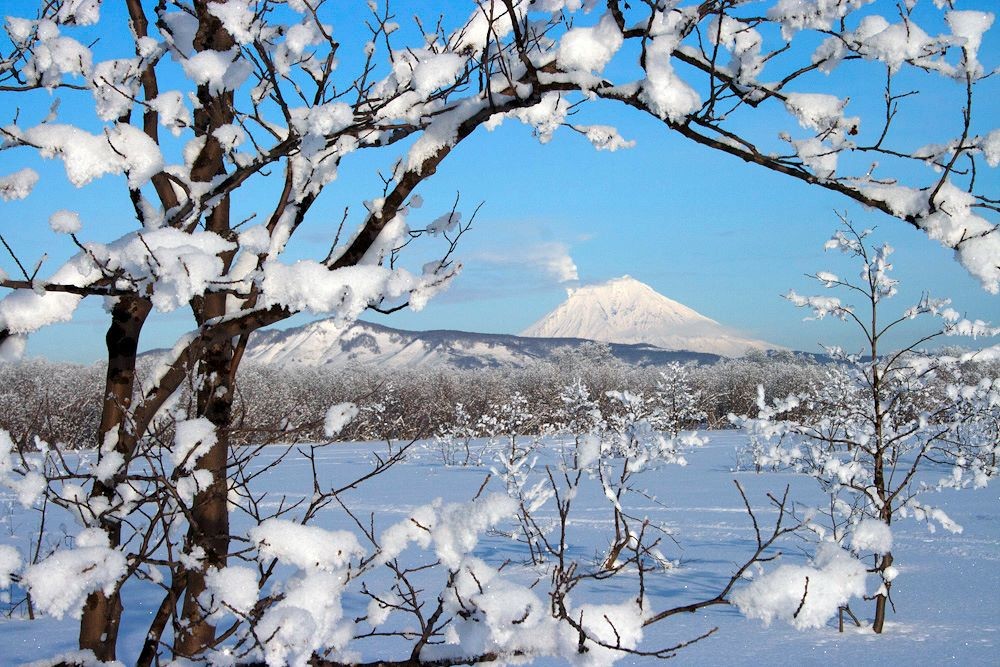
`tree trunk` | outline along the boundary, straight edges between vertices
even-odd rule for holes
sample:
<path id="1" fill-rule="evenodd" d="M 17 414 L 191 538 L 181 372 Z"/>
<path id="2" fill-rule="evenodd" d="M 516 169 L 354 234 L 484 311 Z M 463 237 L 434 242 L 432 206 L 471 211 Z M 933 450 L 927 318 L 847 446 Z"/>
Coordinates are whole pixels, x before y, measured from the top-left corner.
<path id="1" fill-rule="evenodd" d="M 891 588 L 891 581 L 886 581 L 883 576 L 883 585 L 885 589 L 885 594 L 880 594 L 875 597 L 876 608 L 873 626 L 873 632 L 880 634 L 883 632 L 887 606 L 889 589 Z M 893 557 L 891 553 L 886 553 L 882 557 L 878 570 L 881 577 L 885 570 L 891 566 L 893 561 Z"/>
<path id="2" fill-rule="evenodd" d="M 112 661 L 116 659 L 116 649 L 117 639 L 123 608 L 118 588 L 110 595 L 106 595 L 101 591 L 94 592 L 87 597 L 83 610 L 80 624 L 79 639 L 79 645 L 82 650 L 92 650 L 99 661 Z"/>
<path id="3" fill-rule="evenodd" d="M 200 547 L 206 552 L 200 569 L 186 571 L 186 586 L 181 614 L 184 628 L 175 641 L 175 652 L 178 656 L 189 657 L 197 656 L 213 644 L 215 637 L 215 626 L 206 620 L 198 601 L 199 596 L 206 590 L 205 575 L 209 568 L 221 569 L 226 566 L 229 544 L 229 522 L 227 500 L 226 460 L 228 452 L 228 439 L 221 431 L 216 445 L 199 461 L 198 468 L 212 471 L 213 480 L 208 489 L 196 495 L 191 512 L 192 520 L 188 533 L 188 544 L 194 547 Z"/>
<path id="4" fill-rule="evenodd" d="M 199 547 L 206 553 L 200 569 L 186 571 L 187 584 L 181 613 L 185 629 L 175 640 L 175 652 L 178 656 L 193 657 L 213 645 L 216 627 L 205 619 L 197 599 L 206 589 L 205 576 L 209 568 L 221 569 L 226 566 L 230 540 L 228 505 L 227 463 L 229 446 L 229 431 L 232 414 L 233 389 L 231 380 L 234 376 L 234 345 L 230 339 L 209 347 L 199 365 L 198 376 L 201 381 L 197 398 L 197 416 L 207 418 L 216 428 L 217 443 L 196 463 L 196 468 L 212 473 L 212 481 L 208 488 L 196 494 L 191 510 L 191 519 L 187 539 L 188 550 Z M 225 312 L 226 294 L 212 294 L 205 297 L 196 307 L 204 318 L 216 317 Z"/>
<path id="5" fill-rule="evenodd" d="M 152 306 L 148 300 L 131 297 L 123 297 L 117 301 L 112 310 L 112 322 L 106 334 L 108 364 L 101 418 L 97 435 L 97 444 L 100 449 L 109 438 L 117 438 L 114 442 L 114 451 L 123 455 L 125 468 L 134 451 L 134 439 L 127 437 L 122 427 L 131 403 L 134 387 L 136 358 L 139 334 Z M 110 661 L 116 658 L 116 646 L 122 610 L 120 595 L 118 589 L 106 596 L 103 591 L 92 592 L 86 600 L 82 613 L 79 630 L 79 649 L 92 650 L 99 661 Z M 91 499 L 103 498 L 112 503 L 116 483 L 123 475 L 124 471 L 119 471 L 108 483 L 95 479 L 90 495 Z M 121 545 L 121 525 L 117 518 L 102 516 L 99 524 L 107 535 L 111 549 Z"/>
<path id="6" fill-rule="evenodd" d="M 181 610 L 183 631 L 175 638 L 174 651 L 178 656 L 189 657 L 197 656 L 214 643 L 216 627 L 205 619 L 197 598 L 205 591 L 205 574 L 209 568 L 223 568 L 226 564 L 230 540 L 227 498 L 227 462 L 233 394 L 232 383 L 238 363 L 232 338 L 213 344 L 205 351 L 196 371 L 198 380 L 197 416 L 207 418 L 216 428 L 217 443 L 197 462 L 196 468 L 212 473 L 212 481 L 208 488 L 195 495 L 186 543 L 188 551 L 200 547 L 206 555 L 199 569 L 184 571 L 187 585 Z M 205 138 L 205 143 L 192 165 L 191 180 L 206 183 L 226 173 L 223 151 L 214 131 L 234 121 L 232 91 L 217 92 L 205 85 L 198 85 L 197 94 L 199 104 L 194 113 L 195 135 Z M 236 43 L 209 9 L 212 0 L 195 0 L 194 7 L 199 24 L 193 45 L 198 52 L 207 50 L 226 51 Z M 200 327 L 209 319 L 225 316 L 227 296 L 223 293 L 211 293 L 193 299 L 190 306 Z M 227 239 L 233 238 L 230 222 L 230 201 L 226 196 L 207 214 L 204 228 Z M 234 255 L 234 251 L 226 251 L 220 256 L 227 271 Z"/>
<path id="7" fill-rule="evenodd" d="M 166 593 L 150 624 L 141 650 L 136 662 L 136 667 L 151 667 L 159 652 L 161 639 L 168 622 L 174 615 L 178 601 L 187 584 L 185 572 L 176 573 L 169 589 Z"/>

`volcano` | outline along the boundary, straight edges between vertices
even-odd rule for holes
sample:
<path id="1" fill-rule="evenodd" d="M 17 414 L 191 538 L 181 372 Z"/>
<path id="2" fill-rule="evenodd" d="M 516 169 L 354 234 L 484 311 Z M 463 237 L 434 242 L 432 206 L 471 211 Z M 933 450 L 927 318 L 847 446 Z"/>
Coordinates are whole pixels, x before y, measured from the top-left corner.
<path id="1" fill-rule="evenodd" d="M 628 275 L 599 284 L 581 287 L 571 291 L 566 301 L 521 333 L 524 337 L 559 338 L 578 338 L 610 343 L 651 345 L 667 350 L 684 350 L 733 357 L 741 356 L 749 350 L 774 350 L 783 348 L 765 341 L 748 338 L 680 303 L 660 294 L 649 286 Z"/>

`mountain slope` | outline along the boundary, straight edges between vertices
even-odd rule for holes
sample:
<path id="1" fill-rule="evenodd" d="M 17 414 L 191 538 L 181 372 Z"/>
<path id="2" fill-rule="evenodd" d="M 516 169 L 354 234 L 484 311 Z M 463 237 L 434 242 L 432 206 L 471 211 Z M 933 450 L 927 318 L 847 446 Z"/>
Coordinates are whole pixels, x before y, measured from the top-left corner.
<path id="1" fill-rule="evenodd" d="M 591 342 L 572 338 L 525 338 L 511 335 L 470 333 L 454 331 L 409 332 L 361 321 L 346 328 L 339 328 L 330 320 L 320 320 L 300 327 L 284 330 L 261 330 L 252 335 L 245 355 L 246 361 L 286 365 L 303 364 L 335 369 L 353 365 L 367 365 L 392 368 L 414 368 L 447 367 L 458 368 L 525 367 L 543 360 L 551 360 L 567 348 L 580 349 Z M 663 350 L 653 346 L 640 344 L 625 345 L 611 344 L 610 353 L 620 360 L 634 365 L 654 365 L 677 361 L 696 361 L 710 364 L 718 359 L 716 355 Z"/>
<path id="2" fill-rule="evenodd" d="M 572 337 L 612 343 L 633 344 L 643 343 L 669 350 L 686 350 L 732 357 L 740 356 L 750 349 L 783 349 L 779 346 L 767 342 L 743 337 L 688 307 L 658 293 L 650 287 L 628 275 L 601 284 L 582 287 L 573 291 L 565 302 L 520 334 L 529 337 Z"/>

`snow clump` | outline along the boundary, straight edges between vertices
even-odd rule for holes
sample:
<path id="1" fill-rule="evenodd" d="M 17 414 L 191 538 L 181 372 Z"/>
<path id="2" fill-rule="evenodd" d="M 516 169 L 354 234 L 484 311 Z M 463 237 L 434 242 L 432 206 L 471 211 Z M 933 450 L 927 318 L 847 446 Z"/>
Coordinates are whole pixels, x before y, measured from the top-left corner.
<path id="1" fill-rule="evenodd" d="M 854 528 L 851 539 L 851 549 L 855 552 L 868 551 L 882 555 L 890 552 L 893 544 L 893 537 L 889 526 L 881 520 L 868 518 L 863 520 Z"/>
<path id="2" fill-rule="evenodd" d="M 617 24 L 610 14 L 605 14 L 596 26 L 590 27 L 573 28 L 564 35 L 559 44 L 557 57 L 560 64 L 566 69 L 601 72 L 622 45 L 624 38 Z"/>
<path id="3" fill-rule="evenodd" d="M 355 404 L 348 402 L 332 405 L 327 411 L 324 420 L 324 432 L 327 437 L 332 438 L 339 434 L 357 415 L 359 411 Z"/>
<path id="4" fill-rule="evenodd" d="M 819 628 L 834 616 L 839 608 L 847 604 L 852 597 L 862 597 L 865 593 L 866 566 L 835 544 L 825 543 L 819 547 L 811 565 L 783 565 L 757 579 L 732 595 L 732 601 L 746 617 L 762 620 L 767 626 L 775 619 L 783 620 L 798 629 Z"/>
<path id="5" fill-rule="evenodd" d="M 19 553 L 14 547 L 7 545 L 0 545 L 0 589 L 7 588 L 12 584 L 12 575 L 21 567 L 21 559 Z"/>
<path id="6" fill-rule="evenodd" d="M 52 214 L 49 220 L 49 224 L 52 230 L 58 233 L 73 234 L 79 232 L 81 228 L 81 223 L 78 213 L 67 210 L 59 210 Z"/>
<path id="7" fill-rule="evenodd" d="M 207 418 L 202 417 L 194 419 L 178 421 L 175 428 L 175 446 L 172 456 L 174 464 L 180 466 L 186 470 L 191 470 L 199 459 L 207 453 L 217 442 L 215 427 Z"/>
<path id="8" fill-rule="evenodd" d="M 216 606 L 213 602 L 224 605 L 239 614 L 248 614 L 253 608 L 257 601 L 257 572 L 253 569 L 241 566 L 229 566 L 221 569 L 211 568 L 206 575 L 206 582 L 207 590 L 199 600 L 208 610 Z"/>
<path id="9" fill-rule="evenodd" d="M 346 531 L 330 531 L 285 520 L 268 519 L 250 531 L 250 539 L 258 545 L 258 559 L 262 562 L 274 559 L 297 568 L 298 572 L 287 580 L 275 585 L 274 592 L 282 598 L 264 614 L 257 626 L 257 635 L 265 638 L 262 657 L 269 666 L 288 665 L 305 666 L 316 651 L 343 648 L 352 638 L 353 625 L 344 618 L 340 600 L 348 579 L 347 568 L 352 557 L 364 555 L 364 551 L 353 534 Z"/>
<path id="10" fill-rule="evenodd" d="M 9 201 L 23 199 L 29 195 L 39 179 L 38 173 L 32 169 L 28 168 L 24 168 L 10 175 L 0 177 L 0 200 Z"/>
<path id="11" fill-rule="evenodd" d="M 119 550 L 110 548 L 106 534 L 97 528 L 87 528 L 76 537 L 76 548 L 58 551 L 39 563 L 28 567 L 22 576 L 21 583 L 31 593 L 34 604 L 45 613 L 61 618 L 67 614 L 79 618 L 86 597 L 91 593 L 99 590 L 109 595 L 114 591 L 119 580 L 124 576 L 127 566 L 125 555 Z"/>
<path id="12" fill-rule="evenodd" d="M 347 531 L 328 531 L 318 527 L 303 525 L 286 520 L 268 519 L 251 530 L 250 539 L 258 545 L 260 561 L 275 559 L 303 570 L 317 570 L 334 572 L 347 565 L 351 557 L 364 554 L 355 536 Z"/>

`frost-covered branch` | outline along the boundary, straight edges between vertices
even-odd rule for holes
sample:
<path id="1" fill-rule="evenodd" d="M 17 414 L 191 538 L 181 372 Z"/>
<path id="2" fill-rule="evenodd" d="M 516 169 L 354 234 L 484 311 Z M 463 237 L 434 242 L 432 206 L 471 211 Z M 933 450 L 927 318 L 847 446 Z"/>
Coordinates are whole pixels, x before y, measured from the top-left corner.
<path id="1" fill-rule="evenodd" d="M 793 293 L 788 298 L 797 306 L 810 308 L 820 317 L 828 313 L 849 313 L 865 344 L 863 354 L 850 355 L 833 350 L 837 365 L 827 371 L 827 378 L 807 392 L 769 403 L 760 388 L 757 418 L 733 418 L 751 434 L 756 468 L 779 467 L 814 477 L 830 498 L 829 509 L 822 510 L 826 522 L 806 522 L 821 542 L 816 561 L 819 571 L 840 572 L 844 578 L 830 582 L 845 606 L 849 597 L 864 595 L 863 578 L 839 547 L 848 545 L 859 559 L 871 559 L 870 571 L 879 575 L 879 587 L 864 598 L 875 601 L 874 631 L 882 633 L 892 584 L 898 573 L 892 552 L 892 523 L 908 516 L 936 522 L 951 532 L 962 530 L 945 513 L 925 505 L 922 496 L 928 491 L 985 484 L 997 474 L 995 454 L 997 442 L 991 431 L 996 424 L 994 378 L 964 382 L 958 358 L 922 352 L 919 347 L 941 335 L 993 336 L 1000 332 L 984 322 L 965 320 L 944 301 L 926 297 L 884 326 L 880 321 L 897 287 L 888 258 L 893 249 L 887 245 L 866 247 L 868 232 L 847 225 L 826 244 L 849 255 L 860 264 L 860 280 L 843 279 L 829 272 L 817 272 L 813 278 L 825 287 L 861 296 L 866 303 L 850 310 L 833 297 L 802 297 Z M 942 323 L 897 351 L 885 352 L 884 334 L 904 320 L 934 318 Z M 767 621 L 779 611 L 761 608 L 752 600 L 745 603 Z M 795 613 L 789 621 L 802 627 L 809 624 Z M 941 469 L 952 471 L 936 481 Z M 757 593 L 767 594 L 762 584 Z"/>

